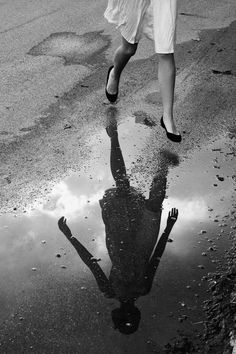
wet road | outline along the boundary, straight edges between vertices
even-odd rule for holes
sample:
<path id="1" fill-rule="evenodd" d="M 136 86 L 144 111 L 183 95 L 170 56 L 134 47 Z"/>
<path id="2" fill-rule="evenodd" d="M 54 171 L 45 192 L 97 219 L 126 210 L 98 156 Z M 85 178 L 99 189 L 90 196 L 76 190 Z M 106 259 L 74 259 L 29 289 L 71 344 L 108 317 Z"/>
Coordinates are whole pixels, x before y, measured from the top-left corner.
<path id="1" fill-rule="evenodd" d="M 112 51 L 117 43 L 117 36 L 112 41 L 104 21 L 92 25 L 86 22 L 90 14 L 102 15 L 104 2 L 89 9 L 80 1 L 80 25 L 72 21 L 77 3 L 72 0 L 66 9 L 71 25 L 55 21 L 57 29 L 49 27 L 46 34 L 38 31 L 40 38 L 32 40 L 22 33 L 23 38 L 28 38 L 27 46 L 19 46 L 22 52 L 10 51 L 12 62 L 7 64 L 7 54 L 1 54 L 1 71 L 5 80 L 1 86 L 3 91 L 1 129 L 1 249 L 0 344 L 2 353 L 163 353 L 166 344 L 182 333 L 197 341 L 203 330 L 204 320 L 202 304 L 208 298 L 206 277 L 208 273 L 222 269 L 235 232 L 236 223 L 235 176 L 235 53 L 232 49 L 232 39 L 235 32 L 235 23 L 231 24 L 226 12 L 234 9 L 229 1 L 221 20 L 217 20 L 223 11 L 220 6 L 212 9 L 210 5 L 204 13 L 192 4 L 189 11 L 182 1 L 179 43 L 176 54 L 178 70 L 176 94 L 176 116 L 184 136 L 183 144 L 177 146 L 167 141 L 159 125 L 161 109 L 158 85 L 156 78 L 156 60 L 147 42 L 124 74 L 119 102 L 112 108 L 104 98 L 104 79 Z M 119 305 L 120 299 L 135 298 L 135 308 L 139 308 L 141 319 L 137 321 L 137 310 L 126 323 L 129 329 L 135 318 L 139 328 L 130 336 L 119 333 L 120 313 L 115 325 L 111 315 Z M 51 16 L 60 16 L 60 5 L 64 10 L 65 2 L 51 2 L 50 9 L 46 3 L 40 13 L 35 14 L 35 2 L 20 18 L 23 27 L 43 18 L 43 9 Z M 161 239 L 171 208 L 177 208 L 179 214 L 168 239 L 162 239 L 165 249 L 162 255 L 157 243 L 157 258 L 152 252 L 157 240 Z M 72 233 L 88 251 L 77 247 L 78 253 L 58 228 L 58 219 L 65 216 Z M 18 21 L 1 30 L 2 35 L 20 34 Z M 204 31 L 199 34 L 197 28 L 211 28 L 213 23 L 226 28 Z M 127 183 L 133 187 L 130 194 Z M 9 91 L 4 90 L 11 83 Z M 123 161 L 117 151 L 123 154 Z M 104 192 L 112 188 L 110 194 Z"/>
<path id="2" fill-rule="evenodd" d="M 150 292 L 137 299 L 137 306 L 141 312 L 141 319 L 138 331 L 129 338 L 115 331 L 110 312 L 119 305 L 116 297 L 107 298 L 100 290 L 91 272 L 58 228 L 57 223 L 60 216 L 65 216 L 73 234 L 99 262 L 97 262 L 109 278 L 111 263 L 105 240 L 105 231 L 99 202 L 104 196 L 105 190 L 115 186 L 110 167 L 110 147 L 111 139 L 104 130 L 90 141 L 92 151 L 85 169 L 72 175 L 59 183 L 48 196 L 48 202 L 37 210 L 20 215 L 16 212 L 12 215 L 2 215 L 1 220 L 1 290 L 1 316 L 2 320 L 1 333 L 1 345 L 4 352 L 56 352 L 87 352 L 92 353 L 97 351 L 115 353 L 138 352 L 142 353 L 161 352 L 166 344 L 181 330 L 190 335 L 201 333 L 204 317 L 201 305 L 207 297 L 205 275 L 223 267 L 225 253 L 230 246 L 230 238 L 235 228 L 236 199 L 232 192 L 235 188 L 235 170 L 231 163 L 235 157 L 232 139 L 225 137 L 192 154 L 191 159 L 187 159 L 177 166 L 178 157 L 162 150 L 159 159 L 155 161 L 156 174 L 149 172 L 142 173 L 142 163 L 139 159 L 140 153 L 145 147 L 145 142 L 153 129 L 129 117 L 117 127 L 123 156 L 131 185 L 148 199 L 151 181 L 156 175 L 158 186 L 156 203 L 161 202 L 166 188 L 166 197 L 163 201 L 160 231 L 160 236 L 165 227 L 169 209 L 174 207 L 179 209 L 179 217 L 170 235 L 171 242 L 167 243 L 166 249 L 156 272 Z M 110 224 L 118 235 L 121 230 L 116 228 L 117 220 L 122 220 L 122 211 L 119 207 L 115 210 L 117 219 L 113 216 L 114 209 L 107 209 Z M 146 236 L 141 235 L 143 248 L 148 247 L 150 241 L 146 231 L 152 222 L 149 218 L 149 225 L 145 224 Z M 163 180 L 163 173 L 168 173 L 167 186 Z M 130 133 L 135 138 L 130 142 Z M 136 217 L 135 224 L 140 226 Z M 117 238 L 122 243 L 122 236 Z M 163 167 L 163 161 L 168 170 Z M 126 274 L 129 268 L 126 264 Z"/>

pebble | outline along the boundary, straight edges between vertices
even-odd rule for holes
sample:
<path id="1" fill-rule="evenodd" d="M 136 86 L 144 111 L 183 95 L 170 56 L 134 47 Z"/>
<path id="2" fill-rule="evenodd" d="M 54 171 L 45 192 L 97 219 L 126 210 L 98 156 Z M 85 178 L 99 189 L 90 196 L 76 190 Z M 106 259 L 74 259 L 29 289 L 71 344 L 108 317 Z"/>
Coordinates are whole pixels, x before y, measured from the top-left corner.
<path id="1" fill-rule="evenodd" d="M 224 177 L 222 177 L 218 175 L 216 175 L 217 179 L 220 181 L 224 181 Z"/>
<path id="2" fill-rule="evenodd" d="M 214 251 L 214 248 L 212 246 L 208 248 L 208 251 Z"/>
<path id="3" fill-rule="evenodd" d="M 63 269 L 66 269 L 68 267 L 64 265 L 61 265 L 62 270 Z"/>
<path id="4" fill-rule="evenodd" d="M 46 240 L 42 240 L 41 242 L 42 244 L 46 244 Z"/>
<path id="5" fill-rule="evenodd" d="M 36 271 L 38 269 L 34 267 L 33 266 L 32 271 Z"/>
<path id="6" fill-rule="evenodd" d="M 207 253 L 206 252 L 202 252 L 201 256 L 202 255 L 203 256 L 207 256 Z"/>
<path id="7" fill-rule="evenodd" d="M 202 265 L 198 265 L 198 268 L 202 269 L 206 268 Z"/>

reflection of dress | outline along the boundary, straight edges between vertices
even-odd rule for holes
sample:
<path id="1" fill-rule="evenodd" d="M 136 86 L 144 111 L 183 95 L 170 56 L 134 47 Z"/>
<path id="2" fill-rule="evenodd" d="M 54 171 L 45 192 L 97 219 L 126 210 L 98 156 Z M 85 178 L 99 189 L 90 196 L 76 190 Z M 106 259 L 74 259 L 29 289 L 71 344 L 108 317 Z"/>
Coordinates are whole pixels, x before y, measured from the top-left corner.
<path id="1" fill-rule="evenodd" d="M 100 203 L 106 234 L 106 243 L 109 255 L 112 262 L 112 267 L 109 279 L 111 285 L 117 298 L 122 299 L 137 298 L 138 296 L 146 294 L 148 290 L 145 284 L 145 274 L 147 270 L 148 262 L 152 253 L 157 240 L 160 226 L 161 209 L 157 212 L 153 212 L 147 209 L 145 197 L 134 188 L 130 187 L 130 193 L 127 195 L 119 195 L 116 188 L 108 189 Z"/>

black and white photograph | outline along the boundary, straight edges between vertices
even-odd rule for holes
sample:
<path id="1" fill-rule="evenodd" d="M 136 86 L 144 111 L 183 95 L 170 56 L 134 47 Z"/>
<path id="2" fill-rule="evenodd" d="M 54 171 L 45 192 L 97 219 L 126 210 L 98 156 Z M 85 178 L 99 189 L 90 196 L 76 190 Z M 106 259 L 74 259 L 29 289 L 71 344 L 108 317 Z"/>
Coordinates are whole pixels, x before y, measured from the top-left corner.
<path id="1" fill-rule="evenodd" d="M 231 0 L 0 0 L 0 354 L 236 354 L 236 1 Z"/>

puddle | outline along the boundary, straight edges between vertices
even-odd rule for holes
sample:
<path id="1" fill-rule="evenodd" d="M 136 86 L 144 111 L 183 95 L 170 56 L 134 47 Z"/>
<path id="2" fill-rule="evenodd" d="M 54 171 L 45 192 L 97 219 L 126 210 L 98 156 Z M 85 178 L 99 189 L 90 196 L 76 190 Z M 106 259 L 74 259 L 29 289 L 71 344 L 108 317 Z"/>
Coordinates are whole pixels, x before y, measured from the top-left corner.
<path id="1" fill-rule="evenodd" d="M 90 138 L 91 157 L 84 170 L 74 174 L 58 184 L 48 198 L 48 202 L 37 210 L 20 215 L 4 215 L 0 216 L 1 238 L 0 256 L 1 278 L 1 304 L 0 309 L 1 319 L 0 342 L 3 352 L 37 352 L 39 347 L 41 352 L 95 352 L 99 346 L 101 352 L 123 353 L 138 352 L 162 352 L 163 346 L 180 332 L 197 335 L 202 329 L 204 320 L 201 308 L 202 303 L 207 297 L 205 275 L 221 267 L 224 255 L 230 244 L 230 235 L 235 231 L 236 201 L 232 192 L 235 188 L 233 160 L 235 154 L 230 138 L 226 137 L 194 153 L 178 165 L 178 156 L 163 150 L 157 163 L 159 167 L 155 176 L 145 177 L 136 166 L 143 165 L 142 152 L 146 147 L 153 128 L 140 121 L 140 117 L 130 117 L 118 123 L 118 134 L 121 150 L 118 146 L 115 115 L 111 114 L 109 128 Z M 156 241 L 156 235 L 160 227 L 159 239 L 165 229 L 168 213 L 173 207 L 179 210 L 178 219 L 169 237 L 172 242 L 168 242 L 153 280 L 153 272 L 148 272 L 149 288 L 141 281 L 143 263 Z M 97 280 L 100 285 L 100 290 L 90 270 L 84 263 L 58 227 L 58 219 L 65 216 L 72 233 L 98 261 L 94 263 L 100 266 L 107 278 L 112 278 L 112 296 L 107 281 Z M 121 298 L 137 297 L 135 305 L 141 315 L 133 314 L 129 319 L 128 328 L 134 320 L 138 328 L 131 336 L 122 335 L 116 328 L 111 318 L 120 303 L 116 300 L 118 292 Z M 135 188 L 131 194 L 127 194 L 127 180 L 124 176 L 124 168 L 120 151 L 123 157 L 131 186 Z M 111 191 L 104 197 L 105 190 L 116 187 L 111 172 L 111 166 L 120 192 Z M 127 235 L 127 230 L 137 236 L 135 244 Z M 146 204 L 141 196 L 148 198 L 151 188 L 151 202 Z M 111 257 L 116 265 L 111 273 Z M 109 240 L 105 241 L 105 222 Z M 83 250 L 81 254 L 85 261 L 87 252 Z M 110 162 L 111 140 L 113 154 Z M 139 273 L 133 276 L 137 268 Z M 119 265 L 120 258 L 124 263 Z"/>
<path id="2" fill-rule="evenodd" d="M 80 64 L 86 63 L 87 64 L 94 64 L 98 63 L 101 64 L 101 60 L 104 52 L 109 46 L 109 41 L 107 36 L 101 34 L 101 32 L 91 32 L 80 35 L 73 32 L 61 32 L 59 33 L 54 33 L 37 45 L 30 49 L 28 54 L 34 56 L 46 55 L 56 57 L 64 58 L 65 62 L 65 65 Z"/>

